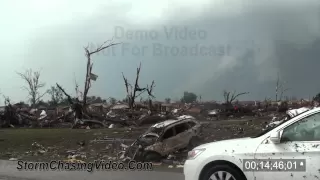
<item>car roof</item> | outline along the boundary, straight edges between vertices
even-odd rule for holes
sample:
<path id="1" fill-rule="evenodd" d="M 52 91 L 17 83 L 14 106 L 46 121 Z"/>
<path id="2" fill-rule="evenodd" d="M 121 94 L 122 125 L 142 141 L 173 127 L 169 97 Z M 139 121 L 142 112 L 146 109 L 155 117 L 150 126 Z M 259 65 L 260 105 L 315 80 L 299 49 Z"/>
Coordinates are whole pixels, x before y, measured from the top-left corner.
<path id="1" fill-rule="evenodd" d="M 311 108 L 305 107 L 300 107 L 302 108 L 294 109 L 290 109 L 285 113 L 288 115 L 292 118 L 296 116 L 304 113 L 311 110 Z"/>
<path id="2" fill-rule="evenodd" d="M 301 117 L 307 116 L 311 114 L 313 114 L 319 112 L 320 112 L 320 107 L 316 107 L 308 111 L 306 111 L 298 115 L 287 121 L 281 125 L 272 130 L 273 131 L 278 131 L 276 130 L 281 129 L 289 124 L 291 124 L 293 122 L 298 122 L 296 121 L 301 119 Z"/>
<path id="3" fill-rule="evenodd" d="M 180 119 L 176 120 L 172 119 L 170 120 L 166 120 L 162 122 L 154 124 L 152 127 L 159 128 L 167 127 L 168 126 L 172 124 L 184 121 L 189 121 L 194 119 L 189 118 L 187 119 Z"/>
<path id="4" fill-rule="evenodd" d="M 307 115 L 308 117 L 308 115 L 320 112 L 320 107 L 316 107 L 314 108 L 299 114 L 293 117 L 291 120 L 296 121 L 294 120 L 299 119 L 303 116 Z"/>
<path id="5" fill-rule="evenodd" d="M 312 113 L 320 111 L 320 107 L 316 107 L 312 109 L 301 114 L 309 113 Z M 299 113 L 299 115 L 300 115 L 300 114 Z"/>

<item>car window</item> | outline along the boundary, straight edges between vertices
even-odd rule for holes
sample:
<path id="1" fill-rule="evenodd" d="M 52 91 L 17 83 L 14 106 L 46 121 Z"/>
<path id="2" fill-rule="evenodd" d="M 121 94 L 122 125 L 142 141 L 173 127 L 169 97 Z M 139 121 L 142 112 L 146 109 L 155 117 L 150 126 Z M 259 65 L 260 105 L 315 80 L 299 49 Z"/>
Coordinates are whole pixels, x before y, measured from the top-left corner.
<path id="1" fill-rule="evenodd" d="M 188 124 L 186 123 L 181 123 L 183 124 L 179 124 L 175 126 L 176 134 L 178 134 L 184 132 L 190 128 Z"/>
<path id="2" fill-rule="evenodd" d="M 162 139 L 167 139 L 174 136 L 175 135 L 174 130 L 173 128 L 169 128 L 169 130 L 168 128 L 164 134 Z"/>
<path id="3" fill-rule="evenodd" d="M 190 128 L 191 126 L 191 128 L 195 126 L 197 124 L 195 122 L 189 121 L 188 124 Z"/>
<path id="4" fill-rule="evenodd" d="M 284 129 L 283 134 L 281 139 L 282 143 L 284 141 L 320 141 L 320 113 L 318 113 L 307 117 L 295 123 Z"/>

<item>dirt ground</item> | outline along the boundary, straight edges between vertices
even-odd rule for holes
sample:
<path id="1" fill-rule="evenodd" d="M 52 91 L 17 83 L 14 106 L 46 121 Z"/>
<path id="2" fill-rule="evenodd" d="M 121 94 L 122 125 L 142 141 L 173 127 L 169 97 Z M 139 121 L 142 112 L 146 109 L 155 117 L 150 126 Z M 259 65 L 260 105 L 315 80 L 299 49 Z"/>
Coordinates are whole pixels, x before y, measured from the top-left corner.
<path id="1" fill-rule="evenodd" d="M 250 118 L 246 117 L 248 118 L 228 120 L 216 121 L 215 121 L 208 123 L 204 129 L 204 137 L 205 137 L 204 141 L 207 142 L 217 141 L 222 140 L 235 138 L 248 137 L 253 136 L 257 134 L 263 130 L 261 129 L 267 125 L 265 124 L 270 123 L 271 119 L 270 117 L 256 118 Z"/>
<path id="2" fill-rule="evenodd" d="M 146 127 L 132 128 L 96 129 L 0 129 L 0 159 L 6 159 L 15 158 L 23 160 L 41 161 L 58 160 L 65 160 L 73 154 L 78 154 L 77 159 L 80 159 L 84 161 L 103 160 L 114 160 L 117 153 L 121 151 L 120 146 L 121 141 L 111 141 L 106 138 L 119 138 L 124 139 L 123 144 L 129 144 L 149 127 L 145 126 Z M 270 118 L 244 118 L 242 119 L 215 121 L 207 121 L 203 122 L 205 127 L 203 133 L 205 138 L 203 143 L 226 139 L 243 137 L 255 135 L 260 132 L 262 127 L 265 126 L 265 122 L 270 121 Z"/>

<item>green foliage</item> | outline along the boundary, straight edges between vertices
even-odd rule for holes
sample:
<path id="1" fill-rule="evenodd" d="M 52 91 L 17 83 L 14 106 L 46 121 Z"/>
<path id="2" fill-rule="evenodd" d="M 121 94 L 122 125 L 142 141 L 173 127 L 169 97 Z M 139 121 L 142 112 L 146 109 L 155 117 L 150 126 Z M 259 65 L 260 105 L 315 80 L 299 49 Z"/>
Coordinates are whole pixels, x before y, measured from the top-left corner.
<path id="1" fill-rule="evenodd" d="M 319 93 L 312 99 L 315 101 L 320 102 L 320 93 Z"/>
<path id="2" fill-rule="evenodd" d="M 191 103 L 197 101 L 197 95 L 195 93 L 191 92 L 185 91 L 183 97 L 181 98 L 181 102 L 186 103 Z"/>
<path id="3" fill-rule="evenodd" d="M 47 93 L 51 96 L 51 100 L 49 102 L 50 105 L 55 106 L 59 104 L 60 104 L 63 99 L 63 93 L 59 88 L 55 86 L 51 86 L 51 87 L 48 91 L 47 89 Z"/>
<path id="4" fill-rule="evenodd" d="M 112 105 L 116 104 L 116 100 L 117 101 L 115 98 L 111 97 L 109 101 L 111 105 L 112 103 Z"/>
<path id="5" fill-rule="evenodd" d="M 129 98 L 127 97 L 123 99 L 122 102 L 127 103 L 129 103 Z"/>
<path id="6" fill-rule="evenodd" d="M 165 98 L 165 103 L 171 103 L 171 99 L 169 98 Z"/>

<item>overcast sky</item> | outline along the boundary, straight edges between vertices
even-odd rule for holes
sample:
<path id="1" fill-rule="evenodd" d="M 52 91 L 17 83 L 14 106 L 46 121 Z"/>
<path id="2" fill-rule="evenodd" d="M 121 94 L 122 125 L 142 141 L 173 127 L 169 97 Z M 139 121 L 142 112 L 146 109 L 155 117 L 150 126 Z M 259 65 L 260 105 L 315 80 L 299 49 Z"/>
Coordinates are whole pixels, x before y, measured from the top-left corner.
<path id="1" fill-rule="evenodd" d="M 140 87 L 155 80 L 156 86 L 154 94 L 159 101 L 167 97 L 174 99 L 181 97 L 184 91 L 192 91 L 208 100 L 221 100 L 223 90 L 249 91 L 251 94 L 242 98 L 252 100 L 275 96 L 275 85 L 278 72 L 290 90 L 286 95 L 307 98 L 320 92 L 320 84 L 318 80 L 318 71 L 320 63 L 320 5 L 319 0 L 212 0 L 152 0 L 137 0 L 133 1 L 123 0 L 97 0 L 87 1 L 65 0 L 1 0 L 0 5 L 1 38 L 0 57 L 2 63 L 0 67 L 1 78 L 0 85 L 1 93 L 11 97 L 12 101 L 27 100 L 27 93 L 20 88 L 25 84 L 15 72 L 23 72 L 27 69 L 41 70 L 41 80 L 46 83 L 46 89 L 58 82 L 70 93 L 74 95 L 74 79 L 75 77 L 83 89 L 86 62 L 83 47 L 89 44 L 91 49 L 109 39 L 122 44 L 93 56 L 93 72 L 99 76 L 88 94 L 104 97 L 124 98 L 125 92 L 121 71 L 133 82 L 137 65 L 142 62 Z"/>

